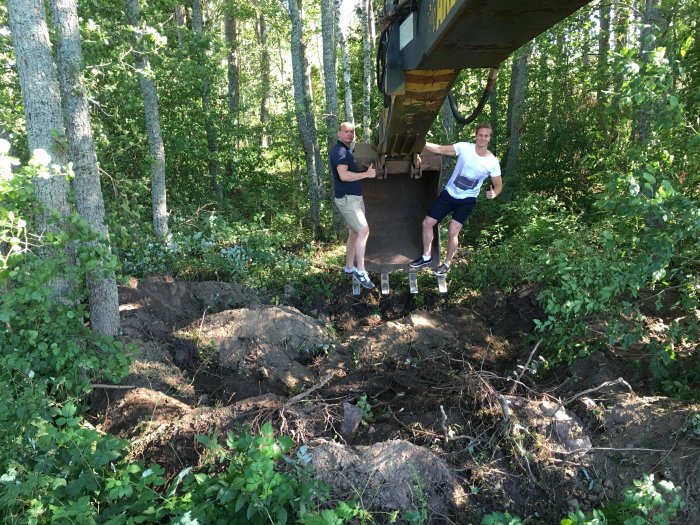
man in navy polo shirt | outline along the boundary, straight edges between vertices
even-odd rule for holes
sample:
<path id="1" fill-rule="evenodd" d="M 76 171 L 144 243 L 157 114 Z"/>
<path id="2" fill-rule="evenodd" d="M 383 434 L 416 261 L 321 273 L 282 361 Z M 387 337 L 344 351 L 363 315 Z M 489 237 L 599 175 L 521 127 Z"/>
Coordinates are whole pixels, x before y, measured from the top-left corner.
<path id="1" fill-rule="evenodd" d="M 331 150 L 329 154 L 333 177 L 335 204 L 343 217 L 348 227 L 348 236 L 346 244 L 346 264 L 344 272 L 353 275 L 363 287 L 370 289 L 375 287 L 365 270 L 364 259 L 367 241 L 369 234 L 369 227 L 366 219 L 361 184 L 362 179 L 376 177 L 376 171 L 371 163 L 367 171 L 359 172 L 352 153 L 352 145 L 355 135 L 354 123 L 344 122 L 340 124 L 338 135 L 338 141 Z"/>

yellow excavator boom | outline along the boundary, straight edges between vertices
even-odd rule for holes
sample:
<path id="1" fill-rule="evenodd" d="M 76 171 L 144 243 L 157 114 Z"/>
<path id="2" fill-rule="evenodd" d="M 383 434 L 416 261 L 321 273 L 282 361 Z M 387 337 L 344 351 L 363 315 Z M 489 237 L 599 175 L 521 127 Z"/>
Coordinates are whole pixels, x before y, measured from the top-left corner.
<path id="1" fill-rule="evenodd" d="M 437 196 L 441 167 L 441 157 L 423 152 L 426 136 L 461 70 L 468 68 L 497 68 L 500 63 L 521 46 L 565 18 L 591 0 L 395 0 L 382 16 L 377 58 L 378 86 L 385 97 L 375 144 L 357 144 L 354 155 L 359 165 L 369 166 L 372 162 L 378 170 L 378 178 L 363 180 L 363 192 L 371 233 L 368 241 L 365 262 L 367 270 L 384 273 L 407 268 L 408 263 L 422 253 L 421 223 L 429 205 Z M 432 250 L 434 265 L 439 261 L 439 235 L 436 227 Z"/>

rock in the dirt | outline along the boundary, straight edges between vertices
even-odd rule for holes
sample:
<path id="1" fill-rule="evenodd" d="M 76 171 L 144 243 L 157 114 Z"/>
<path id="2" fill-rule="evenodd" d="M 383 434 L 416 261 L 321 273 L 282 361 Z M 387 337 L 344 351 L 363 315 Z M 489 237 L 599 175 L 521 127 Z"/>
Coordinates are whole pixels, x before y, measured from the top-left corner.
<path id="1" fill-rule="evenodd" d="M 397 511 L 426 510 L 429 517 L 453 515 L 467 503 L 467 497 L 456 476 L 443 460 L 428 450 L 401 440 L 394 440 L 374 444 L 359 455 L 347 447 L 333 442 L 328 442 L 312 450 L 312 464 L 318 477 L 334 488 L 335 495 L 354 497 L 358 494 L 371 495 L 364 500 L 375 511 Z"/>
<path id="2" fill-rule="evenodd" d="M 568 500 L 567 501 L 567 505 L 568 505 L 570 509 L 575 510 L 580 508 L 580 504 L 578 500 L 576 498 L 572 498 Z"/>
<path id="3" fill-rule="evenodd" d="M 358 407 L 347 402 L 343 402 L 343 410 L 344 418 L 342 423 L 340 432 L 345 441 L 349 443 L 353 438 L 362 419 L 362 410 Z"/>

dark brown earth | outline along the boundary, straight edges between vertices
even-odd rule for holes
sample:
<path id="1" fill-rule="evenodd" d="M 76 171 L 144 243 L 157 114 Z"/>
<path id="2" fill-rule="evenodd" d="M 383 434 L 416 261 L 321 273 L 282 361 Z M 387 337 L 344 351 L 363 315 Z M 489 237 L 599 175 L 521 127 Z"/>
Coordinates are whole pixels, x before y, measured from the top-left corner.
<path id="1" fill-rule="evenodd" d="M 535 290 L 527 285 L 509 294 L 493 291 L 458 299 L 429 292 L 416 296 L 398 291 L 384 297 L 376 290 L 355 298 L 347 288 L 337 289 L 332 300 L 320 296 L 303 307 L 290 286 L 275 305 L 240 285 L 215 282 L 181 282 L 168 277 L 151 277 L 119 288 L 124 339 L 141 349 L 122 388 L 96 388 L 91 405 L 96 426 L 132 441 L 132 456 L 148 463 L 158 462 L 173 476 L 186 466 L 200 466 L 202 450 L 196 436 L 237 430 L 241 424 L 257 429 L 266 421 L 310 449 L 318 476 L 332 484 L 338 499 L 361 496 L 365 507 L 375 511 L 423 509 L 431 523 L 478 523 L 480 516 L 498 509 L 540 523 L 556 523 L 574 508 L 588 510 L 622 498 L 624 489 L 646 472 L 679 486 L 689 506 L 677 523 L 692 523 L 700 513 L 700 440 L 688 423 L 700 406 L 643 394 L 643 385 L 633 383 L 630 362 L 605 352 L 534 377 L 534 364 L 543 365 L 533 337 L 533 320 L 539 316 Z"/>

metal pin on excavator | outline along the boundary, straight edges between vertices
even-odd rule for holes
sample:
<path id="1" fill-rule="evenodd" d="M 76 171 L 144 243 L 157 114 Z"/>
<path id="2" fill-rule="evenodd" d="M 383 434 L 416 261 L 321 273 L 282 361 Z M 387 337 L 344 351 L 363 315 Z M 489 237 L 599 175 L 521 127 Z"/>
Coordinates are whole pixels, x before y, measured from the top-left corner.
<path id="1" fill-rule="evenodd" d="M 396 0 L 386 7 L 380 22 L 382 29 L 377 51 L 377 81 L 384 98 L 377 139 L 374 144 L 357 144 L 354 153 L 358 165 L 366 167 L 373 163 L 377 170 L 377 178 L 362 181 L 367 219 L 371 229 L 365 257 L 366 270 L 381 273 L 381 293 L 389 293 L 389 272 L 408 269 L 408 263 L 422 250 L 421 223 L 428 206 L 437 197 L 439 180 L 442 165 L 440 156 L 423 151 L 426 136 L 460 71 L 469 68 L 491 68 L 484 96 L 473 116 L 477 115 L 496 77 L 498 65 L 522 45 L 565 18 L 590 0 Z M 432 249 L 433 261 L 440 261 L 439 231 L 436 225 Z M 410 293 L 418 293 L 416 272 L 409 271 Z M 443 276 L 437 278 L 440 292 L 447 292 L 446 282 Z M 352 292 L 359 294 L 359 285 Z"/>

